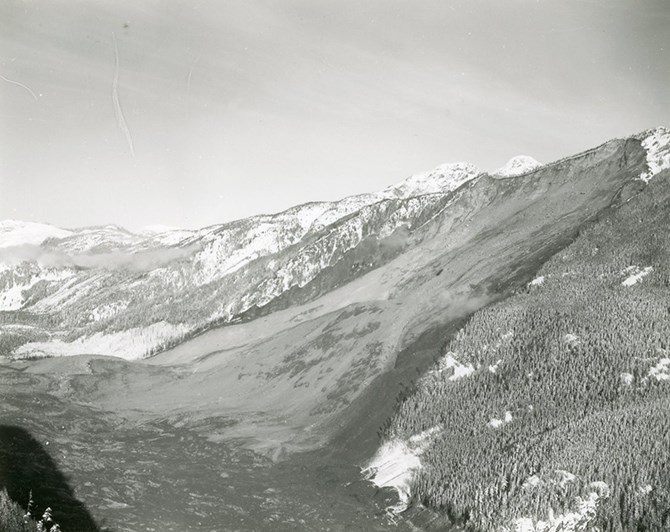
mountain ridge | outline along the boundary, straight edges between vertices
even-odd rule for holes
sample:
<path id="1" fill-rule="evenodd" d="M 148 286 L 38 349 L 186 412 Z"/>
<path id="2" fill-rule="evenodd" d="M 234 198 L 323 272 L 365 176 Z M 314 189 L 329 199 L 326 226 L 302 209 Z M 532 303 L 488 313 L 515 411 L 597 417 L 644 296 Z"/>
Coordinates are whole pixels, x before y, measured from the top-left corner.
<path id="1" fill-rule="evenodd" d="M 0 265 L 0 308 L 7 312 L 27 312 L 45 317 L 57 309 L 67 333 L 49 326 L 26 328 L 19 335 L 13 330 L 14 346 L 9 352 L 24 356 L 92 352 L 138 358 L 161 350 L 205 329 L 266 311 L 271 301 L 289 300 L 298 292 L 310 298 L 392 260 L 415 242 L 426 224 L 434 224 L 451 209 L 455 213 L 483 179 L 490 191 L 524 186 L 522 179 L 579 161 L 620 148 L 623 139 L 613 139 L 595 148 L 541 166 L 513 178 L 498 180 L 466 163 L 447 164 L 408 178 L 377 193 L 352 196 L 336 202 L 314 202 L 293 207 L 273 215 L 260 215 L 194 231 L 182 230 L 140 236 L 115 226 L 83 228 L 57 238 L 50 237 L 23 252 L 27 260 L 13 266 Z M 667 164 L 668 136 L 666 128 L 655 128 L 628 138 L 646 144 L 644 165 L 635 178 L 655 171 Z M 145 338 L 128 352 L 127 341 L 101 343 L 109 352 L 101 353 L 94 339 L 135 329 L 133 336 Z M 11 256 L 12 247 L 8 247 L 0 257 Z M 330 281 L 317 281 L 332 272 Z M 535 198 L 539 189 L 526 191 Z M 48 262 L 43 269 L 38 261 Z"/>
<path id="2" fill-rule="evenodd" d="M 69 228 L 62 228 L 53 224 L 43 222 L 27 221 L 9 218 L 0 220 L 0 231 L 7 225 L 32 225 L 71 233 L 97 230 L 110 228 L 122 231 L 133 235 L 154 234 L 173 232 L 182 232 L 187 233 L 206 232 L 214 228 L 218 228 L 252 219 L 264 219 L 270 217 L 279 216 L 294 211 L 299 211 L 304 207 L 326 205 L 332 205 L 355 198 L 367 198 L 371 197 L 385 199 L 384 192 L 391 192 L 403 187 L 407 182 L 418 181 L 423 177 L 439 174 L 441 169 L 453 169 L 457 171 L 466 168 L 472 177 L 458 182 L 458 186 L 482 174 L 497 175 L 511 163 L 518 161 L 522 163 L 529 163 L 532 167 L 527 172 L 533 171 L 540 166 L 554 165 L 589 153 L 600 148 L 610 142 L 627 138 L 648 139 L 648 151 L 653 149 L 661 151 L 657 155 L 658 160 L 651 172 L 652 176 L 670 164 L 670 128 L 663 126 L 656 126 L 626 137 L 610 139 L 594 147 L 543 164 L 526 155 L 517 155 L 509 159 L 506 164 L 497 169 L 490 172 L 482 171 L 474 165 L 466 162 L 444 163 L 437 166 L 432 170 L 414 174 L 395 184 L 387 186 L 376 193 L 365 193 L 346 196 L 338 200 L 326 201 L 312 201 L 292 206 L 280 211 L 269 213 L 260 213 L 218 224 L 213 224 L 194 229 L 190 229 L 154 224 L 142 227 L 134 231 L 116 224 L 107 224 Z M 428 194 L 441 191 L 416 191 L 415 195 Z M 0 239 L 0 248 L 7 242 Z M 0 237 L 5 236 L 0 232 Z M 50 237 L 45 237 L 43 241 Z M 506 177 L 515 177 L 511 175 Z"/>

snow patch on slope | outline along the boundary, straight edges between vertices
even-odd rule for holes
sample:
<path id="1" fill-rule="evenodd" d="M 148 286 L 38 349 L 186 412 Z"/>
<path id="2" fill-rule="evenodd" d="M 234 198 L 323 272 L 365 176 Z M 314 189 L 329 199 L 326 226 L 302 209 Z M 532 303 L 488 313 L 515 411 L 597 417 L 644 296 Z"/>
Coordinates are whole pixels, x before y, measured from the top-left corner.
<path id="1" fill-rule="evenodd" d="M 0 311 L 13 311 L 21 309 L 25 303 L 24 292 L 28 290 L 41 281 L 62 281 L 74 275 L 74 273 L 70 270 L 44 269 L 37 274 L 30 276 L 22 282 L 17 280 L 11 284 L 0 289 Z"/>
<path id="2" fill-rule="evenodd" d="M 381 192 L 382 197 L 395 197 L 406 198 L 416 195 L 434 193 L 445 193 L 455 190 L 481 173 L 478 167 L 472 164 L 463 162 L 449 163 L 441 165 L 431 171 L 417 174 L 411 176 L 399 183 L 388 187 Z"/>
<path id="3" fill-rule="evenodd" d="M 654 378 L 658 381 L 663 381 L 670 380 L 670 358 L 660 358 L 657 364 L 649 369 L 648 377 Z"/>
<path id="4" fill-rule="evenodd" d="M 93 309 L 88 317 L 93 321 L 98 321 L 106 319 L 111 317 L 126 309 L 128 305 L 127 301 L 118 301 L 100 306 Z"/>
<path id="5" fill-rule="evenodd" d="M 501 178 L 514 177 L 528 173 L 543 165 L 542 164 L 530 156 L 523 155 L 519 155 L 512 158 L 503 166 L 494 171 L 490 176 Z"/>
<path id="6" fill-rule="evenodd" d="M 311 221 L 305 225 L 313 231 L 318 231 L 357 211 L 361 210 L 365 206 L 381 200 L 380 196 L 373 194 L 360 194 L 362 195 L 350 196 L 335 202 L 324 204 L 326 206 L 320 212 L 314 211 L 315 213 Z"/>
<path id="7" fill-rule="evenodd" d="M 624 286 L 632 286 L 636 284 L 653 271 L 653 267 L 649 266 L 642 269 L 636 266 L 630 266 L 621 272 L 625 274 L 629 274 L 627 278 L 621 283 Z"/>
<path id="8" fill-rule="evenodd" d="M 570 333 L 568 333 L 563 336 L 563 342 L 567 345 L 571 347 L 575 347 L 580 344 L 580 339 L 577 335 Z"/>
<path id="9" fill-rule="evenodd" d="M 634 379 L 634 375 L 630 373 L 626 372 L 624 372 L 620 374 L 620 378 L 623 384 L 627 386 L 629 386 L 633 383 Z"/>
<path id="10" fill-rule="evenodd" d="M 135 328 L 109 334 L 97 333 L 88 337 L 83 337 L 71 342 L 67 342 L 57 339 L 45 342 L 33 342 L 25 344 L 15 351 L 15 358 L 40 357 L 53 357 L 79 355 L 103 355 L 114 356 L 130 360 L 137 360 L 145 357 L 150 349 L 156 345 L 187 333 L 191 327 L 184 324 L 177 325 L 164 322 L 158 322 L 147 327 Z"/>
<path id="11" fill-rule="evenodd" d="M 575 510 L 561 514 L 554 514 L 553 510 L 549 508 L 549 516 L 547 520 L 535 520 L 529 517 L 520 518 L 515 520 L 512 531 L 517 532 L 578 532 L 593 530 L 593 523 L 596 517 L 599 502 L 610 497 L 610 491 L 608 485 L 600 481 L 590 483 L 587 497 L 575 497 Z M 535 476 L 536 480 L 527 479 L 525 486 L 534 488 L 541 485 L 541 481 Z M 509 528 L 503 528 L 504 531 L 509 532 Z"/>
<path id="12" fill-rule="evenodd" d="M 505 424 L 509 423 L 513 421 L 513 417 L 510 411 L 506 411 L 503 419 L 493 418 L 486 424 L 495 429 L 500 427 Z"/>
<path id="13" fill-rule="evenodd" d="M 362 473 L 376 486 L 380 488 L 390 487 L 396 489 L 400 502 L 395 506 L 388 509 L 393 513 L 398 513 L 406 510 L 410 496 L 410 486 L 416 472 L 422 468 L 420 457 L 428 446 L 431 437 L 443 430 L 437 426 L 412 436 L 406 440 L 395 438 L 384 443 L 379 449 Z"/>
<path id="14" fill-rule="evenodd" d="M 646 159 L 648 170 L 640 175 L 640 179 L 648 183 L 654 176 L 663 170 L 670 168 L 670 129 L 662 126 L 647 132 L 646 136 L 642 141 L 642 145 L 647 153 Z"/>
<path id="15" fill-rule="evenodd" d="M 441 358 L 438 364 L 438 368 L 434 372 L 438 374 L 448 370 L 452 370 L 452 374 L 447 380 L 454 381 L 460 379 L 474 373 L 475 367 L 471 363 L 465 364 L 460 363 L 455 357 L 456 353 L 450 352 L 446 353 L 444 357 Z"/>

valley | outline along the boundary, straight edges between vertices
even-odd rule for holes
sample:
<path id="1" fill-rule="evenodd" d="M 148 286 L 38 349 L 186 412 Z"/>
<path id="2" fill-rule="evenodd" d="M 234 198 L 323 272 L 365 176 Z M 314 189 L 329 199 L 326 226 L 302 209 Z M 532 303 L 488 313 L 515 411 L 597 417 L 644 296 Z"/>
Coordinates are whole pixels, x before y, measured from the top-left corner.
<path id="1" fill-rule="evenodd" d="M 50 230 L 49 237 L 30 248 L 36 260 L 24 260 L 26 249 L 6 246 L 0 281 L 8 307 L 1 314 L 0 425 L 25 429 L 42 444 L 101 527 L 113 530 L 413 530 L 412 523 L 386 510 L 398 501 L 393 488 L 378 489 L 360 473 L 384 441 L 395 436 L 406 438 L 431 428 L 415 413 L 402 420 L 397 407 L 408 404 L 453 340 L 479 313 L 525 290 L 546 262 L 573 243 L 581 233 L 646 190 L 645 180 L 665 179 L 669 142 L 650 143 L 649 139 L 667 139 L 667 130 L 661 128 L 624 139 L 615 139 L 589 151 L 542 166 L 533 165 L 509 176 L 481 174 L 464 165 L 447 165 L 374 195 L 346 199 L 336 205 L 309 204 L 292 210 L 191 233 L 165 234 L 156 239 L 139 239 L 108 229 L 114 235 L 80 248 L 83 231 L 68 235 Z M 419 502 L 430 501 L 429 508 L 413 507 L 425 528 L 446 526 L 444 516 L 429 513 L 449 505 L 423 492 Z M 54 507 L 65 531 L 78 530 L 77 517 Z M 17 488 L 19 503 L 31 488 L 39 498 L 38 488 L 25 482 Z M 103 264 L 116 256 L 114 267 Z"/>

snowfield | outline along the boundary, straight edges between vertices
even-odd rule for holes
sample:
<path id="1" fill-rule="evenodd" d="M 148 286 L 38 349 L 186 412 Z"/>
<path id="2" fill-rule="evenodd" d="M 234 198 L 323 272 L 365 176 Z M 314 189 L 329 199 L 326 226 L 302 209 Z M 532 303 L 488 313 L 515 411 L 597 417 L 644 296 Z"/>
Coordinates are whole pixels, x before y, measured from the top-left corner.
<path id="1" fill-rule="evenodd" d="M 109 334 L 98 333 L 88 337 L 83 337 L 71 342 L 67 342 L 57 339 L 46 342 L 33 342 L 25 344 L 17 349 L 15 353 L 15 358 L 42 357 L 54 357 L 78 355 L 105 355 L 114 356 L 128 360 L 135 360 L 143 358 L 147 355 L 147 349 L 151 346 L 165 342 L 189 332 L 190 326 L 186 324 L 175 325 L 164 322 L 159 322 L 143 328 L 136 328 Z"/>
<path id="2" fill-rule="evenodd" d="M 626 274 L 630 274 L 621 284 L 628 287 L 632 286 L 636 284 L 653 271 L 653 267 L 649 266 L 642 269 L 636 266 L 632 266 L 625 269 L 622 273 Z"/>
<path id="3" fill-rule="evenodd" d="M 411 483 L 417 471 L 423 467 L 420 458 L 430 442 L 431 437 L 442 431 L 441 427 L 432 427 L 432 428 L 412 436 L 407 441 L 397 438 L 393 439 L 383 444 L 369 463 L 362 471 L 366 478 L 379 488 L 389 487 L 395 489 L 400 500 L 397 505 L 388 509 L 393 513 L 399 513 L 406 509 L 409 501 Z"/>
<path id="4" fill-rule="evenodd" d="M 73 234 L 73 232 L 68 230 L 62 229 L 46 224 L 13 220 L 4 220 L 0 222 L 0 248 L 19 246 L 27 244 L 38 245 L 50 238 L 64 238 Z"/>
<path id="5" fill-rule="evenodd" d="M 519 176 L 530 172 L 542 166 L 542 164 L 530 156 L 523 155 L 519 155 L 512 158 L 502 167 L 492 172 L 491 176 L 495 178 L 503 178 Z"/>

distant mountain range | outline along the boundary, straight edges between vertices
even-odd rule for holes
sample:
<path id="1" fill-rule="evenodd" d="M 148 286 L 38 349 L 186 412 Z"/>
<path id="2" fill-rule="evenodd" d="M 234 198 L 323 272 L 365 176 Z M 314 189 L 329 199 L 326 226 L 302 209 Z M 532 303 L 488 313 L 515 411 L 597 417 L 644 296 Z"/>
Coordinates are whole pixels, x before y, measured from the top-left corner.
<path id="1" fill-rule="evenodd" d="M 546 186 L 590 180 L 599 188 L 606 183 L 601 175 L 615 158 L 618 172 L 626 176 L 616 181 L 618 187 L 643 182 L 670 164 L 670 136 L 666 128 L 656 128 L 624 140 L 613 140 L 582 154 L 545 165 L 525 156 L 517 157 L 489 176 L 468 163 L 446 164 L 375 193 L 352 196 L 336 202 L 307 203 L 273 215 L 261 215 L 197 230 L 150 228 L 134 233 L 114 225 L 69 230 L 38 223 L 9 220 L 0 222 L 0 299 L 1 355 L 21 357 L 84 354 L 105 354 L 134 359 L 152 355 L 214 326 L 246 320 L 300 302 L 311 300 L 391 261 L 447 225 L 446 234 L 485 215 L 483 211 L 506 196 L 522 194 L 522 201 L 538 200 Z M 574 201 L 588 201 L 586 193 Z"/>

